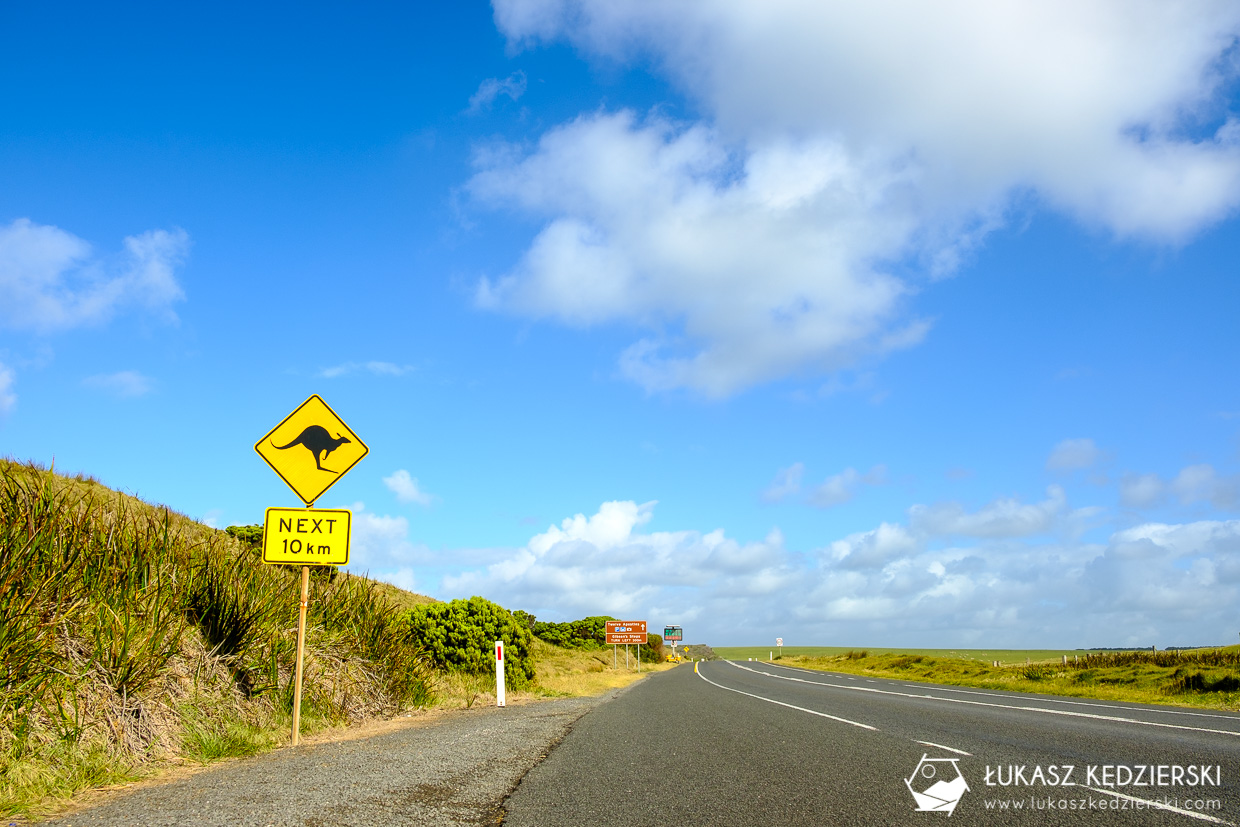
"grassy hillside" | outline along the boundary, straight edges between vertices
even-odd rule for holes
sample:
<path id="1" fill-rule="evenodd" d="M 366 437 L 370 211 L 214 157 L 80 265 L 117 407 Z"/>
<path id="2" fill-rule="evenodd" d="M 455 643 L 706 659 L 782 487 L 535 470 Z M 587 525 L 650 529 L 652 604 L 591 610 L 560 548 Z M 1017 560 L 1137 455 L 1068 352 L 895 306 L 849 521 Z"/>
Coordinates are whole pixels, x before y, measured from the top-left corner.
<path id="1" fill-rule="evenodd" d="M 66 478 L 37 467 L 0 459 L 0 814 L 27 812 L 40 801 L 142 774 L 160 763 L 209 760 L 271 748 L 289 737 L 299 584 L 295 569 L 262 565 L 253 551 L 228 536 L 167 509 L 109 490 L 88 477 Z M 302 717 L 306 730 L 428 704 L 433 700 L 435 676 L 416 645 L 390 633 L 397 606 L 373 582 L 346 575 L 312 579 Z"/>
<path id="2" fill-rule="evenodd" d="M 174 512 L 110 490 L 87 476 L 68 478 L 34 465 L 0 459 L 0 816 L 39 814 L 81 790 L 142 777 L 167 766 L 258 753 L 289 741 L 300 573 L 293 567 L 263 565 L 253 545 Z M 437 601 L 359 576 L 311 577 L 302 714 L 302 734 L 433 705 L 453 707 L 494 701 L 493 677 L 435 668 L 431 649 L 409 632 L 410 609 Z M 635 674 L 607 670 L 597 656 L 533 642 L 538 679 L 522 692 L 509 691 L 510 701 L 600 692 L 635 679 Z"/>

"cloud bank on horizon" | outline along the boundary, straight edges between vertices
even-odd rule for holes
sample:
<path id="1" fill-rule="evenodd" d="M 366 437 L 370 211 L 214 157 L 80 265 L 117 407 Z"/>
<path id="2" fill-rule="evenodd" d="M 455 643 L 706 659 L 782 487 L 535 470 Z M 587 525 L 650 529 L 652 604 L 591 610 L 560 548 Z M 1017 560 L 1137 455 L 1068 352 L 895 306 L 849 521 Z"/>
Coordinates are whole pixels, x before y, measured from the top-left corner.
<path id="1" fill-rule="evenodd" d="M 1214 630 L 1230 627 L 1240 586 L 1240 520 L 1204 520 L 1181 524 L 1151 522 L 1113 531 L 1104 543 L 1080 542 L 1079 531 L 1104 510 L 1096 507 L 1070 508 L 1061 489 L 1052 485 L 1044 502 L 1028 504 L 1003 498 L 970 514 L 957 503 L 911 506 L 903 523 L 884 523 L 804 552 L 788 549 L 778 528 L 759 541 L 741 542 L 722 530 L 644 531 L 657 503 L 606 502 L 592 515 L 576 514 L 532 537 L 522 548 L 478 554 L 494 561 L 443 578 L 439 591 L 446 596 L 476 594 L 554 621 L 602 613 L 685 625 L 691 640 L 753 644 L 781 636 L 791 645 L 823 644 L 932 646 L 1013 646 L 1204 645 L 1220 643 Z M 398 563 L 389 550 L 412 545 L 389 521 L 381 518 L 359 524 L 361 547 L 387 530 L 387 563 Z M 418 549 L 397 568 L 371 573 L 413 589 L 413 566 L 435 558 L 428 549 Z"/>
<path id="2" fill-rule="evenodd" d="M 535 216 L 544 225 L 512 271 L 477 283 L 480 306 L 579 327 L 621 322 L 646 331 L 618 356 L 620 373 L 652 392 L 685 388 L 714 398 L 797 373 L 829 371 L 919 343 L 931 332 L 932 320 L 919 317 L 909 298 L 935 279 L 947 276 L 994 230 L 1030 204 L 1059 212 L 1103 233 L 1176 245 L 1232 213 L 1240 200 L 1240 123 L 1224 95 L 1236 76 L 1235 47 L 1240 9 L 1228 2 L 1021 2 L 1004 4 L 880 2 L 849 6 L 804 2 L 677 4 L 646 2 L 615 4 L 578 0 L 495 0 L 495 22 L 516 50 L 567 42 L 592 62 L 647 66 L 683 93 L 691 117 L 604 107 L 547 130 L 535 145 L 480 150 L 468 191 L 478 202 Z"/>
<path id="3" fill-rule="evenodd" d="M 1175 524 L 1144 519 L 1128 494 L 1130 474 L 1098 488 L 1118 493 L 1122 507 L 1072 506 L 1062 485 L 1051 483 L 1039 503 L 1002 496 L 972 511 L 955 501 L 911 505 L 901 518 L 800 551 L 788 548 L 778 527 L 756 542 L 729 537 L 724 529 L 649 531 L 657 502 L 605 501 L 593 515 L 578 513 L 532 536 L 522 547 L 451 551 L 456 568 L 435 584 L 414 580 L 414 568 L 432 566 L 445 554 L 410 542 L 408 520 L 361 513 L 357 526 L 355 567 L 408 589 L 432 590 L 445 598 L 477 594 L 552 621 L 601 614 L 685 625 L 691 640 L 751 645 L 782 636 L 789 645 L 897 645 L 928 647 L 1054 647 L 1207 645 L 1220 643 L 1217 630 L 1231 628 L 1240 588 L 1240 519 L 1200 519 Z M 1143 474 L 1144 485 L 1177 498 L 1184 509 L 1205 503 L 1240 511 L 1240 477 L 1223 477 L 1205 464 L 1186 467 L 1171 480 Z M 1054 446 L 1047 464 L 1073 458 L 1067 473 L 1095 470 L 1101 453 L 1089 439 L 1072 439 Z M 779 472 L 772 487 L 782 489 L 804 470 L 801 462 Z M 1106 530 L 1103 542 L 1082 539 L 1098 527 Z"/>

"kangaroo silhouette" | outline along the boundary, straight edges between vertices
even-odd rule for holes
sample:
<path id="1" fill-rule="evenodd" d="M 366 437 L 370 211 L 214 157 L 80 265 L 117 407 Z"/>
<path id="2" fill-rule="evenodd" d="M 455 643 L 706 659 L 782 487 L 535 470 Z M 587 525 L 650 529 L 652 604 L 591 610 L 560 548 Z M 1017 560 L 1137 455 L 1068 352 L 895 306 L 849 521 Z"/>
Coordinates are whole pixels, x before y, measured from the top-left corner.
<path id="1" fill-rule="evenodd" d="M 273 441 L 272 446 L 279 450 L 284 450 L 297 445 L 303 446 L 314 455 L 316 466 L 319 470 L 335 474 L 339 473 L 321 466 L 321 460 L 341 445 L 351 443 L 350 439 L 337 435 L 334 439 L 326 429 L 318 425 L 312 425 L 305 428 L 298 437 L 291 442 L 283 446 L 275 446 Z"/>

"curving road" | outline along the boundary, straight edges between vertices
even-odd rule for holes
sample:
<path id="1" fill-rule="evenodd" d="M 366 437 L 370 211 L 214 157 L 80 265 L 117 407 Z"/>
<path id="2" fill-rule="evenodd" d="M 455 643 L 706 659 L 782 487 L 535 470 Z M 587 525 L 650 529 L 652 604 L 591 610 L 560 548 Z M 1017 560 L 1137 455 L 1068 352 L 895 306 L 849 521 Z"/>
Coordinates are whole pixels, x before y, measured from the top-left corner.
<path id="1" fill-rule="evenodd" d="M 1240 824 L 1240 715 L 909 683 L 795 669 L 766 663 L 717 661 L 684 666 L 650 678 L 579 720 L 564 741 L 526 777 L 506 803 L 504 824 L 514 827 L 555 827 L 559 825 L 718 825 L 931 824 L 950 817 L 952 824 L 1157 825 Z M 911 777 L 914 792 L 936 792 L 942 812 L 921 812 L 905 780 Z M 958 801 L 950 815 L 945 810 L 954 796 Z"/>

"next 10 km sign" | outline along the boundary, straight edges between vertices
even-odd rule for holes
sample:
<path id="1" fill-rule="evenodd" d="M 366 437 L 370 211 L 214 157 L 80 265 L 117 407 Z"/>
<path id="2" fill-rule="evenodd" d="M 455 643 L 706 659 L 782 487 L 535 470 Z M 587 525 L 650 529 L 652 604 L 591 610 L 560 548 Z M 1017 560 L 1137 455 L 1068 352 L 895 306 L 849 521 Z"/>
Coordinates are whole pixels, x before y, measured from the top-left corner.
<path id="1" fill-rule="evenodd" d="M 264 527 L 263 563 L 288 563 L 300 565 L 348 565 L 351 511 L 342 509 L 273 508 L 267 508 Z"/>

